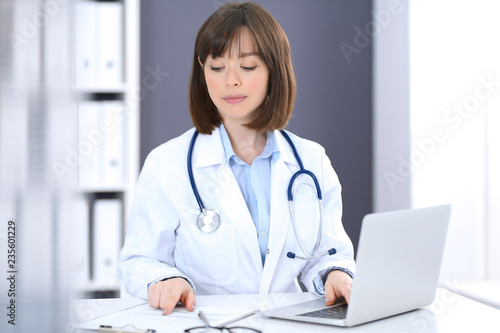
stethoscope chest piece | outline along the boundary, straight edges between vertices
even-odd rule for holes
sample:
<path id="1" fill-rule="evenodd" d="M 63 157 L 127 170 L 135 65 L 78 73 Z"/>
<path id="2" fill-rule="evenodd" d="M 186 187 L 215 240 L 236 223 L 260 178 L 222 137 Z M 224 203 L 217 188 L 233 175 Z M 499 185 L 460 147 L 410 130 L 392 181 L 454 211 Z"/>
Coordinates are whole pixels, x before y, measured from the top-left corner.
<path id="1" fill-rule="evenodd" d="M 219 227 L 220 223 L 220 216 L 214 210 L 208 209 L 203 209 L 205 210 L 201 211 L 197 219 L 197 225 L 198 227 L 202 232 L 209 233 L 216 231 Z"/>

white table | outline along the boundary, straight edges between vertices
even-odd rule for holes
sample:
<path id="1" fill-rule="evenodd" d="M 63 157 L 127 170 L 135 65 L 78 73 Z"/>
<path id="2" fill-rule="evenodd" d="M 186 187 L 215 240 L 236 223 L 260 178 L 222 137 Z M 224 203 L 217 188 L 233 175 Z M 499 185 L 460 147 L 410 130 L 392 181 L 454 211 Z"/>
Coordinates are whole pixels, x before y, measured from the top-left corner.
<path id="1" fill-rule="evenodd" d="M 488 306 L 441 288 L 438 289 L 434 303 L 424 308 L 400 315 L 347 329 L 349 333 L 362 332 L 395 332 L 399 333 L 422 332 L 500 332 L 500 310 Z M 264 310 L 279 306 L 292 304 L 317 298 L 314 294 L 306 293 L 291 293 L 289 294 L 270 294 L 197 296 L 197 305 L 212 305 L 236 307 L 252 307 Z M 297 322 L 268 318 L 257 314 L 241 320 L 233 325 L 253 327 L 267 333 L 277 332 L 281 333 L 308 332 L 345 332 L 346 328 Z M 138 304 L 144 300 L 122 298 L 124 299 L 90 300 L 78 300 L 73 303 L 74 320 L 86 320 L 104 315 Z M 182 332 L 179 328 L 177 331 Z"/>

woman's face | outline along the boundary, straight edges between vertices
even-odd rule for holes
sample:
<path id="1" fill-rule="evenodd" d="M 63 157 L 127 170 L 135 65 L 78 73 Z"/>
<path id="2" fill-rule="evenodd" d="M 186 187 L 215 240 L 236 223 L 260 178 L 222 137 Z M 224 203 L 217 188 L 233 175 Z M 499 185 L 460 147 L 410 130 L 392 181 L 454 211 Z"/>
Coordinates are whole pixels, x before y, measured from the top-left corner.
<path id="1" fill-rule="evenodd" d="M 240 36 L 239 47 L 231 47 L 231 53 L 227 52 L 221 57 L 214 58 L 208 56 L 203 67 L 206 82 L 209 94 L 220 114 L 224 123 L 231 122 L 242 124 L 250 122 L 255 118 L 254 112 L 262 103 L 266 97 L 268 88 L 269 76 L 269 71 L 265 64 L 257 52 L 253 44 L 247 28 L 243 27 Z"/>

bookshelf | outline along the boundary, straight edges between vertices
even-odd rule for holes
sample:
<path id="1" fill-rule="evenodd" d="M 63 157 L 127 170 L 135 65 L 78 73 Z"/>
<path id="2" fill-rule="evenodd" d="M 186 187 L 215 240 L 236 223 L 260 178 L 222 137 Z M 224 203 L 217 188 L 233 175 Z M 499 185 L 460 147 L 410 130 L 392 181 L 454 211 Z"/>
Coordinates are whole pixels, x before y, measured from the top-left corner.
<path id="1" fill-rule="evenodd" d="M 77 0 L 74 5 L 73 21 L 74 42 L 72 48 L 74 56 L 74 94 L 76 102 L 77 136 L 77 146 L 74 153 L 78 159 L 77 182 L 77 189 L 79 200 L 76 211 L 78 218 L 76 229 L 82 233 L 84 239 L 78 252 L 73 289 L 78 297 L 101 298 L 120 296 L 121 284 L 116 277 L 116 268 L 119 252 L 124 240 L 127 213 L 130 209 L 134 188 L 139 172 L 139 108 L 141 96 L 139 59 L 140 55 L 140 27 L 139 23 L 140 11 L 140 0 L 99 1 L 95 0 Z"/>

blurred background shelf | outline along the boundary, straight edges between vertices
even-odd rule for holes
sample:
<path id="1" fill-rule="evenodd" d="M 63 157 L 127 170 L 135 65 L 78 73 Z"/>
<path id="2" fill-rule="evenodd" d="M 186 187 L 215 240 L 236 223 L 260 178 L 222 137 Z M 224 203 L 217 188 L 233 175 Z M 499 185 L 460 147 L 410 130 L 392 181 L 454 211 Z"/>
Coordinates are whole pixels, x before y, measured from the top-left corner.
<path id="1" fill-rule="evenodd" d="M 75 2 L 73 26 L 74 36 L 73 51 L 74 77 L 73 94 L 76 103 L 77 135 L 77 146 L 69 153 L 71 158 L 78 160 L 76 192 L 80 195 L 79 223 L 81 232 L 85 234 L 76 264 L 74 294 L 86 298 L 96 298 L 119 297 L 121 286 L 116 277 L 116 268 L 120 249 L 123 244 L 126 224 L 126 213 L 129 208 L 139 170 L 139 100 L 135 95 L 140 85 L 140 74 L 139 63 L 140 47 L 139 38 L 140 2 L 136 0 L 104 1 L 79 0 Z"/>

